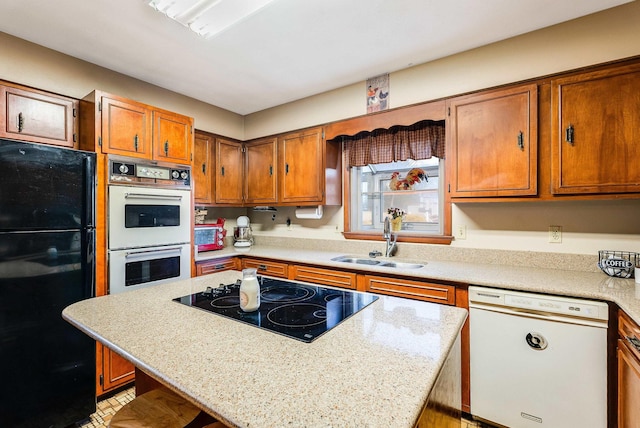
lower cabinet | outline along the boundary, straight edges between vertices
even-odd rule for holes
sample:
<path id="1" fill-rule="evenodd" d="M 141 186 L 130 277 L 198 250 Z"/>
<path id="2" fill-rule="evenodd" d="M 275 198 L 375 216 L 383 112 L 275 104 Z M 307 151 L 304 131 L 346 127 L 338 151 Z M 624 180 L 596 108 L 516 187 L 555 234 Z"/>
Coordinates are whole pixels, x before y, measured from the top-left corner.
<path id="1" fill-rule="evenodd" d="M 288 264 L 280 262 L 268 260 L 260 259 L 246 258 L 242 258 L 242 269 L 252 268 L 256 269 L 258 274 L 261 274 L 276 277 L 284 278 L 288 278 Z"/>
<path id="2" fill-rule="evenodd" d="M 97 343 L 97 360 L 98 364 L 97 371 L 98 378 L 96 384 L 96 395 L 100 396 L 135 380 L 135 368 L 133 364 L 101 343 Z"/>
<path id="3" fill-rule="evenodd" d="M 196 276 L 198 276 L 220 272 L 230 270 L 239 270 L 240 266 L 240 260 L 234 256 L 229 258 L 209 260 L 196 263 Z"/>
<path id="4" fill-rule="evenodd" d="M 357 274 L 352 272 L 348 272 L 331 269 L 326 269 L 308 266 L 296 265 L 289 266 L 289 279 L 302 281 L 312 283 L 350 289 L 356 289 L 357 285 Z"/>
<path id="5" fill-rule="evenodd" d="M 431 282 L 410 280 L 368 275 L 360 275 L 358 280 L 362 283 L 358 288 L 364 291 L 414 299 L 449 305 L 455 305 L 455 296 L 456 288 L 452 285 L 436 284 Z"/>
<path id="6" fill-rule="evenodd" d="M 618 332 L 619 334 L 617 354 L 618 360 L 618 413 L 618 422 L 617 426 L 620 428 L 640 427 L 640 327 L 636 324 L 622 311 L 620 311 Z"/>

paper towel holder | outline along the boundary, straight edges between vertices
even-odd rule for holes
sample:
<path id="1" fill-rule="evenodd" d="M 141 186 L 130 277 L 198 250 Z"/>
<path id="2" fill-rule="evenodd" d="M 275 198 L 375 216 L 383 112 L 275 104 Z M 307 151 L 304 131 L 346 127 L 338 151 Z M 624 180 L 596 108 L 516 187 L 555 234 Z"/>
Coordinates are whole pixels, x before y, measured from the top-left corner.
<path id="1" fill-rule="evenodd" d="M 303 219 L 321 219 L 323 215 L 323 206 L 319 205 L 316 207 L 296 207 L 295 214 L 296 218 Z"/>

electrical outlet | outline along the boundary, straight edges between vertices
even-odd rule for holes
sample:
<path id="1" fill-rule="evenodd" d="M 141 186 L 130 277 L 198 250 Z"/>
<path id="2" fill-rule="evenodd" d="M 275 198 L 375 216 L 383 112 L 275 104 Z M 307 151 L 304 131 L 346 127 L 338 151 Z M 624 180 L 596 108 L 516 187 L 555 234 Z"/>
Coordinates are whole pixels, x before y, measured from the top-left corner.
<path id="1" fill-rule="evenodd" d="M 459 240 L 465 240 L 466 238 L 466 225 L 458 225 L 456 230 L 456 234 L 455 238 Z"/>
<path id="2" fill-rule="evenodd" d="M 562 241 L 562 226 L 549 226 L 549 233 L 548 242 L 551 243 L 561 243 Z"/>

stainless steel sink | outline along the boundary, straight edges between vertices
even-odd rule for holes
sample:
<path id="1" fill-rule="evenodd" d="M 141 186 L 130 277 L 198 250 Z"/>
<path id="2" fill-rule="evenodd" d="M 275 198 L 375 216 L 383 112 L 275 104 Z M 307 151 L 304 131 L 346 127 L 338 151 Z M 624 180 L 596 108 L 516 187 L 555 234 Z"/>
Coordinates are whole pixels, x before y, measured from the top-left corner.
<path id="1" fill-rule="evenodd" d="M 345 256 L 341 256 L 330 259 L 333 261 L 368 265 L 401 269 L 416 269 L 421 268 L 425 265 L 414 263 L 396 262 L 385 260 L 379 260 L 372 258 L 361 257 Z"/>

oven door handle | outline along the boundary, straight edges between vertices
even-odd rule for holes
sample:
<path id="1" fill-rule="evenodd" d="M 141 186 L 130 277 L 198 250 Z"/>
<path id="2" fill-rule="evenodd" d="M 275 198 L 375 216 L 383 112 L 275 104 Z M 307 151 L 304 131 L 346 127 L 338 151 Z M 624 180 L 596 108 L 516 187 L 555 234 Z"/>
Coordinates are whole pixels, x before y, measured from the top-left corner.
<path id="1" fill-rule="evenodd" d="M 182 195 L 158 195 L 154 194 L 132 193 L 125 193 L 125 199 L 140 199 L 169 200 L 182 201 Z"/>
<path id="2" fill-rule="evenodd" d="M 133 251 L 125 253 L 125 258 L 129 259 L 136 258 L 147 257 L 151 255 L 181 255 L 182 249 L 181 247 L 171 247 L 173 248 L 168 248 L 157 250 L 151 250 Z"/>

